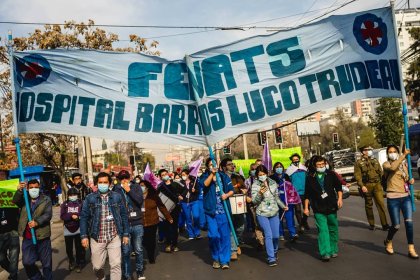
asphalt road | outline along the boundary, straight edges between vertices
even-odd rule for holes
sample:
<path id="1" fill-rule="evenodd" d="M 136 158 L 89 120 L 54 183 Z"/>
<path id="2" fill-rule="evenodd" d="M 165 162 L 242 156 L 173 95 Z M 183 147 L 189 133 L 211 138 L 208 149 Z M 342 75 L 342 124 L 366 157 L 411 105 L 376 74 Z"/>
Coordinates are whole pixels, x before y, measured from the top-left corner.
<path id="1" fill-rule="evenodd" d="M 243 253 L 238 261 L 232 262 L 229 270 L 214 270 L 211 266 L 212 261 L 210 257 L 207 239 L 189 241 L 182 237 L 179 244 L 180 252 L 168 254 L 162 252 L 163 247 L 157 258 L 156 264 L 146 264 L 145 276 L 149 279 L 198 279 L 202 280 L 213 279 L 292 279 L 349 279 L 355 279 L 359 280 L 368 279 L 420 279 L 420 260 L 412 260 L 407 257 L 407 248 L 404 225 L 396 235 L 394 241 L 395 254 L 390 256 L 385 253 L 383 243 L 386 233 L 379 229 L 375 231 L 368 230 L 364 211 L 362 198 L 352 196 L 345 201 L 344 208 L 339 211 L 339 230 L 340 234 L 339 249 L 339 257 L 327 263 L 320 262 L 317 249 L 316 231 L 313 218 L 309 220 L 312 229 L 307 233 L 301 236 L 297 243 L 292 243 L 288 241 L 280 241 L 279 261 L 277 267 L 268 267 L 265 262 L 265 252 L 257 250 L 253 241 L 249 240 L 251 244 L 242 246 Z M 53 223 L 53 257 L 54 279 L 94 279 L 90 262 L 80 273 L 70 272 L 66 269 L 68 265 L 66 257 L 61 223 Z M 420 202 L 415 203 L 419 210 L 414 214 L 414 236 L 418 251 L 420 254 Z M 19 279 L 27 279 L 22 267 L 19 274 Z M 0 275 L 0 279 L 7 279 L 7 274 L 3 271 Z M 376 214 L 377 225 L 379 220 Z M 53 211 L 57 213 L 58 207 Z"/>

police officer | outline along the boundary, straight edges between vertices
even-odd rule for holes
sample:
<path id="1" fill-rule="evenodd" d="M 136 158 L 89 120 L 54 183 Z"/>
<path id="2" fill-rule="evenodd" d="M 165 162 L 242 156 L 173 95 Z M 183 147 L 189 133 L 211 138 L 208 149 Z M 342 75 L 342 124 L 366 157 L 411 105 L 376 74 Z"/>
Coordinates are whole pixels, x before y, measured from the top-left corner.
<path id="1" fill-rule="evenodd" d="M 365 201 L 365 209 L 370 231 L 371 230 L 375 230 L 375 226 L 373 210 L 373 203 L 372 199 L 374 200 L 378 211 L 383 230 L 385 231 L 389 229 L 385 212 L 383 192 L 381 184 L 382 169 L 377 159 L 373 157 L 373 149 L 369 146 L 364 146 L 360 148 L 362 155 L 361 159 L 356 161 L 354 169 L 354 175 L 359 188 L 363 194 Z"/>

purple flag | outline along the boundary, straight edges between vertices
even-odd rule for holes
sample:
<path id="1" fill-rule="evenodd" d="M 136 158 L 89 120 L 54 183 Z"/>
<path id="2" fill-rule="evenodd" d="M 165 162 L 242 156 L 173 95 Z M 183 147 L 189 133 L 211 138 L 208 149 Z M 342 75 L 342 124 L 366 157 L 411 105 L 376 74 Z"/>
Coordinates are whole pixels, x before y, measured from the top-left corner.
<path id="1" fill-rule="evenodd" d="M 201 158 L 197 160 L 192 162 L 189 164 L 190 176 L 198 177 L 197 176 L 199 171 L 203 160 L 202 158 Z"/>
<path id="2" fill-rule="evenodd" d="M 268 145 L 268 141 L 265 142 L 262 158 L 262 164 L 268 169 L 269 173 L 271 173 L 272 167 L 272 161 L 270 151 Z M 267 175 L 269 175 L 268 173 Z"/>
<path id="3" fill-rule="evenodd" d="M 147 163 L 146 167 L 144 172 L 143 179 L 150 182 L 152 186 L 156 189 L 159 184 L 161 181 L 160 179 L 155 176 L 150 167 L 149 163 Z"/>

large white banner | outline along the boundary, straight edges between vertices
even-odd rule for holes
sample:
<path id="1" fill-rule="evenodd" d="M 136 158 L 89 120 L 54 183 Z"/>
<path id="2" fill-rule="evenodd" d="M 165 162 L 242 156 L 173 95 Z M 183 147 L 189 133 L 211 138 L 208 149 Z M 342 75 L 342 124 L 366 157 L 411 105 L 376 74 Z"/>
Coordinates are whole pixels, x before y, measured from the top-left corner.
<path id="1" fill-rule="evenodd" d="M 14 54 L 15 82 L 19 133 L 43 132 L 89 136 L 127 141 L 192 145 L 210 145 L 236 135 L 363 98 L 384 97 L 401 97 L 400 81 L 391 8 L 384 8 L 350 15 L 333 16 L 319 22 L 293 30 L 279 32 L 272 35 L 254 37 L 199 52 L 176 61 L 139 54 L 78 50 L 57 50 L 18 52 Z"/>

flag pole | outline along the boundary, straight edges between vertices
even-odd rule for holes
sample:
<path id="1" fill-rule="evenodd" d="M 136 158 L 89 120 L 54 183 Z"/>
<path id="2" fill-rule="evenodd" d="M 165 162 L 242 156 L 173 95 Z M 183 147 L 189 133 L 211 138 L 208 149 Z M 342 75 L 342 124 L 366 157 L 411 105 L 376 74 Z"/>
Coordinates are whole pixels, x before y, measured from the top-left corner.
<path id="1" fill-rule="evenodd" d="M 406 149 L 410 149 L 409 135 L 408 128 L 408 122 L 407 111 L 408 113 L 407 104 L 407 99 L 404 85 L 403 80 L 401 64 L 399 45 L 398 38 L 396 21 L 395 16 L 395 11 L 394 7 L 395 1 L 391 0 L 390 4 L 392 12 L 392 18 L 394 29 L 394 35 L 395 43 L 397 51 L 397 55 L 398 67 L 400 79 L 400 83 L 402 98 L 402 111 L 404 127 L 404 133 L 405 137 Z M 417 211 L 416 210 L 415 202 L 414 197 L 413 186 L 409 183 L 411 201 L 413 212 Z M 409 181 L 413 178 L 412 174 L 411 165 L 411 156 L 409 153 L 407 156 L 407 161 L 409 177 Z"/>
<path id="2" fill-rule="evenodd" d="M 20 182 L 24 182 L 24 176 L 22 160 L 20 144 L 20 141 L 18 133 L 17 110 L 16 105 L 15 80 L 14 74 L 15 74 L 14 66 L 13 53 L 14 52 L 13 47 L 13 42 L 12 33 L 9 29 L 8 36 L 8 42 L 7 46 L 9 57 L 10 75 L 11 83 L 12 105 L 12 112 L 14 128 L 14 142 L 16 147 L 16 151 L 18 160 L 18 165 L 20 176 Z M 28 220 L 28 222 L 32 220 L 31 207 L 30 209 L 28 194 L 26 188 L 23 188 L 23 192 L 25 204 Z M 30 230 L 32 238 L 32 241 L 34 245 L 37 243 L 34 228 L 31 228 Z"/>

